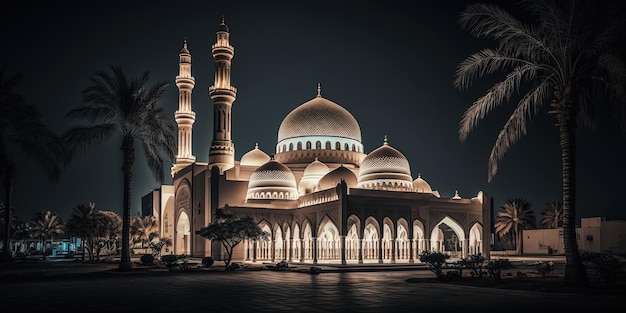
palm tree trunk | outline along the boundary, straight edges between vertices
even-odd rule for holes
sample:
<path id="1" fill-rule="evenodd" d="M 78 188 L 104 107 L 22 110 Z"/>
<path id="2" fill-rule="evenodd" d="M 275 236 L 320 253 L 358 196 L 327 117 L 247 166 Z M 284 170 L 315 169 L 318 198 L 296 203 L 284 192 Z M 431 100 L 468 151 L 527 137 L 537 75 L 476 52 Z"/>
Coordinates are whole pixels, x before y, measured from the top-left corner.
<path id="1" fill-rule="evenodd" d="M 15 171 L 15 164 L 10 160 L 5 160 L 5 164 L 2 164 L 4 173 L 2 173 L 4 177 L 5 204 L 5 218 L 3 246 L 2 254 L 0 257 L 0 261 L 4 262 L 8 262 L 12 260 L 12 253 L 10 248 L 11 238 L 11 233 L 12 201 L 11 197 L 13 188 L 14 177 Z"/>
<path id="2" fill-rule="evenodd" d="M 566 283 L 573 285 L 586 285 L 588 282 L 588 277 L 580 256 L 576 239 L 576 173 L 576 169 L 575 120 L 575 114 L 569 108 L 571 104 L 567 103 L 565 108 L 559 116 L 560 142 L 562 157 L 563 202 L 563 230 L 564 246 L 566 261 L 565 275 L 564 276 Z"/>
<path id="3" fill-rule="evenodd" d="M 122 243 L 121 256 L 119 268 L 120 271 L 131 271 L 130 252 L 130 223 L 131 201 L 131 190 L 132 168 L 134 161 L 134 155 L 133 138 L 130 136 L 125 136 L 123 140 L 122 148 L 124 160 L 122 169 L 123 171 L 123 204 Z"/>

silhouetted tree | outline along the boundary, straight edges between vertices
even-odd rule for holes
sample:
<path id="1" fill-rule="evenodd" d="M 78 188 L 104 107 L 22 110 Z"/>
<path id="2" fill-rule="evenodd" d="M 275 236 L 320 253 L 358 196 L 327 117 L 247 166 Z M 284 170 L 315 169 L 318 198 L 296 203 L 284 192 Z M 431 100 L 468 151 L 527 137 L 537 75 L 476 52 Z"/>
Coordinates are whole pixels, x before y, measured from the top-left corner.
<path id="1" fill-rule="evenodd" d="M 60 218 L 56 213 L 48 210 L 46 211 L 38 212 L 35 216 L 32 221 L 32 225 L 33 237 L 38 237 L 42 239 L 42 245 L 43 259 L 45 260 L 47 255 L 46 246 L 46 241 L 56 238 L 64 233 L 64 226 Z"/>
<path id="2" fill-rule="evenodd" d="M 98 212 L 95 203 L 89 203 L 88 205 L 82 204 L 77 205 L 74 209 L 71 216 L 66 225 L 66 229 L 69 234 L 76 236 L 81 238 L 82 253 L 81 260 L 84 261 L 85 257 L 86 247 L 86 243 L 93 232 L 94 226 L 94 220 L 95 216 Z"/>
<path id="3" fill-rule="evenodd" d="M 221 242 L 227 253 L 227 258 L 225 261 L 225 270 L 231 270 L 231 264 L 233 249 L 241 242 L 246 239 L 254 239 L 267 240 L 268 234 L 260 228 L 253 218 L 248 216 L 242 217 L 237 217 L 231 214 L 225 214 L 222 210 L 218 210 L 212 223 L 209 225 L 200 229 L 195 233 L 209 240 L 216 240 Z"/>
<path id="4" fill-rule="evenodd" d="M 563 226 L 563 208 L 562 201 L 555 201 L 546 203 L 546 207 L 545 207 L 543 212 L 541 213 L 543 216 L 541 220 L 541 224 L 543 228 L 549 228 L 553 229 L 555 228 L 559 228 Z"/>
<path id="5" fill-rule="evenodd" d="M 130 233 L 133 243 L 140 243 L 142 248 L 144 248 L 150 244 L 153 240 L 159 238 L 159 226 L 155 217 L 153 216 L 146 216 L 142 217 L 138 217 L 134 218 L 131 222 L 130 229 Z"/>
<path id="6" fill-rule="evenodd" d="M 122 153 L 123 191 L 123 214 L 120 271 L 131 271 L 130 252 L 129 254 L 132 168 L 135 161 L 136 144 L 139 144 L 147 164 L 152 173 L 160 184 L 163 180 L 163 157 L 173 160 L 175 153 L 175 126 L 169 114 L 161 107 L 157 106 L 157 102 L 168 85 L 166 82 L 159 82 L 152 86 L 146 86 L 149 79 L 148 71 L 137 77 L 129 79 L 119 67 L 110 66 L 111 73 L 103 71 L 97 71 L 90 77 L 91 85 L 83 91 L 84 106 L 74 109 L 67 113 L 67 117 L 85 119 L 93 124 L 86 126 L 76 126 L 66 131 L 63 138 L 69 143 L 72 156 L 84 153 L 89 149 L 95 147 L 114 136 L 119 140 Z"/>
<path id="7" fill-rule="evenodd" d="M 497 47 L 484 49 L 471 55 L 459 64 L 453 84 L 460 89 L 468 89 L 475 79 L 502 71 L 507 72 L 503 79 L 492 86 L 466 110 L 461 120 L 459 134 L 461 142 L 465 140 L 469 134 L 489 112 L 505 103 L 509 102 L 514 95 L 521 94 L 516 106 L 497 138 L 489 158 L 488 169 L 488 182 L 496 175 L 498 163 L 505 153 L 526 131 L 526 125 L 532 117 L 546 109 L 547 113 L 555 118 L 560 138 L 562 169 L 564 239 L 566 260 L 565 281 L 572 285 L 584 285 L 588 283 L 587 274 L 579 256 L 575 233 L 576 221 L 576 147 L 575 136 L 578 126 L 593 125 L 596 106 L 607 103 L 613 104 L 622 129 L 626 131 L 626 98 L 624 92 L 626 71 L 623 48 L 626 13 L 622 1 L 567 0 L 563 1 L 534 0 L 521 2 L 520 8 L 529 12 L 527 21 L 519 19 L 497 6 L 483 3 L 470 4 L 460 13 L 459 23 L 477 38 L 494 40 Z"/>
<path id="8" fill-rule="evenodd" d="M 12 193 L 16 175 L 16 164 L 14 159 L 8 151 L 8 144 L 17 147 L 24 153 L 35 160 L 43 169 L 46 175 L 51 181 L 55 182 L 59 179 L 65 155 L 65 149 L 60 138 L 43 124 L 41 115 L 35 106 L 27 104 L 23 96 L 15 92 L 15 88 L 21 80 L 21 74 L 5 77 L 6 68 L 1 68 L 0 73 L 0 182 L 4 189 L 4 204 L 9 209 L 4 211 L 5 217 L 2 255 L 0 257 L 0 261 L 8 261 L 12 257 L 10 249 L 11 231 Z"/>
<path id="9" fill-rule="evenodd" d="M 500 236 L 511 235 L 511 238 L 516 249 L 516 254 L 521 255 L 523 252 L 522 246 L 523 240 L 522 234 L 524 229 L 534 229 L 535 227 L 536 220 L 533 209 L 531 211 L 531 204 L 523 199 L 517 198 L 513 198 L 508 200 L 503 206 L 498 209 L 494 225 L 496 233 Z"/>

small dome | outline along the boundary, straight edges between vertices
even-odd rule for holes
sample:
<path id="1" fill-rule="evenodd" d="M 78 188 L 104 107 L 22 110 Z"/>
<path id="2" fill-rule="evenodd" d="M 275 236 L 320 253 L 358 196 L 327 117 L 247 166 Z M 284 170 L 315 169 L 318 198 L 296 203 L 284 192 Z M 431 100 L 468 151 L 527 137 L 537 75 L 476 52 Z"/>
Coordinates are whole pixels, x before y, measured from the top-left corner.
<path id="1" fill-rule="evenodd" d="M 218 31 L 229 32 L 229 29 L 227 25 L 225 24 L 224 19 L 223 17 L 221 23 L 219 26 Z"/>
<path id="2" fill-rule="evenodd" d="M 330 171 L 327 165 L 321 162 L 317 158 L 307 166 L 304 171 L 298 187 L 299 194 L 302 195 L 311 192 L 318 183 L 320 179 Z"/>
<path id="3" fill-rule="evenodd" d="M 410 166 L 405 156 L 400 152 L 394 148 L 388 145 L 386 136 L 384 144 L 367 155 L 363 161 L 360 168 L 358 187 L 366 189 L 377 189 L 401 191 L 411 191 L 413 188 L 413 182 L 410 171 Z"/>
<path id="4" fill-rule="evenodd" d="M 183 48 L 181 50 L 181 54 L 190 54 L 190 53 L 187 47 L 187 41 L 185 38 Z"/>
<path id="5" fill-rule="evenodd" d="M 343 179 L 348 187 L 348 188 L 352 188 L 357 186 L 357 178 L 355 174 L 351 170 L 343 166 L 341 166 L 331 171 L 327 174 L 322 177 L 319 182 L 315 190 L 323 190 L 331 188 L 335 188 Z"/>
<path id="6" fill-rule="evenodd" d="M 260 166 L 266 163 L 271 159 L 268 155 L 258 148 L 258 144 L 256 144 L 254 149 L 248 152 L 242 156 L 240 163 L 240 165 L 245 166 Z"/>
<path id="7" fill-rule="evenodd" d="M 258 168 L 252 173 L 248 184 L 247 199 L 278 199 L 293 200 L 297 199 L 297 191 L 295 178 L 291 170 L 284 165 L 272 159 Z"/>
<path id="8" fill-rule="evenodd" d="M 418 174 L 418 176 L 413 182 L 413 189 L 415 192 L 424 193 L 432 193 L 432 191 L 431 187 L 425 180 L 420 177 L 422 176 Z"/>

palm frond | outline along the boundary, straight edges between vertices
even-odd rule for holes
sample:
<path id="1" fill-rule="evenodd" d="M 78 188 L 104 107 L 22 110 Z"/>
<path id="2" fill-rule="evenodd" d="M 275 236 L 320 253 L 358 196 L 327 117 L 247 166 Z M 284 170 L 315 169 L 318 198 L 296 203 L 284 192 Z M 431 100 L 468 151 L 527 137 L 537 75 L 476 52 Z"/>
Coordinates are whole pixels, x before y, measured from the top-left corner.
<path id="1" fill-rule="evenodd" d="M 114 132 L 116 128 L 116 125 L 111 123 L 104 123 L 106 124 L 101 124 L 89 126 L 76 126 L 66 131 L 63 135 L 63 139 L 69 148 L 69 159 L 70 159 L 83 154 L 87 151 L 99 145 L 110 137 Z"/>
<path id="2" fill-rule="evenodd" d="M 494 108 L 501 105 L 504 101 L 508 101 L 513 93 L 517 90 L 523 81 L 534 78 L 538 70 L 536 66 L 527 63 L 512 70 L 503 81 L 499 82 L 489 89 L 487 93 L 472 104 L 464 114 L 459 124 L 459 137 L 461 141 L 465 141 L 469 134 L 488 113 Z"/>

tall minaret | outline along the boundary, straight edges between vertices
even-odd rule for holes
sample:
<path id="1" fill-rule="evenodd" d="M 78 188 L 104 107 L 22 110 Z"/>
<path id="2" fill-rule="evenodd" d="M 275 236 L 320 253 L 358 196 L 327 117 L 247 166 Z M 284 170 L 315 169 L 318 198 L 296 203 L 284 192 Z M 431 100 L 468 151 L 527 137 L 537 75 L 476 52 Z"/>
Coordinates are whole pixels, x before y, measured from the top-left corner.
<path id="1" fill-rule="evenodd" d="M 171 172 L 172 176 L 181 169 L 195 162 L 195 156 L 192 155 L 192 128 L 195 121 L 195 112 L 192 111 L 191 100 L 192 89 L 195 87 L 195 80 L 191 73 L 191 55 L 187 47 L 187 42 L 185 38 L 183 47 L 179 56 L 179 75 L 176 76 L 176 84 L 179 90 L 179 107 L 175 114 L 175 119 L 178 126 L 178 150 L 175 161 L 172 167 Z"/>
<path id="2" fill-rule="evenodd" d="M 209 93 L 214 105 L 213 138 L 209 153 L 209 162 L 208 167 L 218 166 L 221 172 L 234 167 L 234 145 L 231 139 L 231 107 L 236 98 L 236 88 L 230 85 L 231 65 L 231 60 L 234 55 L 234 47 L 229 44 L 229 30 L 222 17 L 222 21 L 217 32 L 217 42 L 212 47 L 212 53 L 215 60 L 215 78 L 214 85 L 209 88 Z"/>

